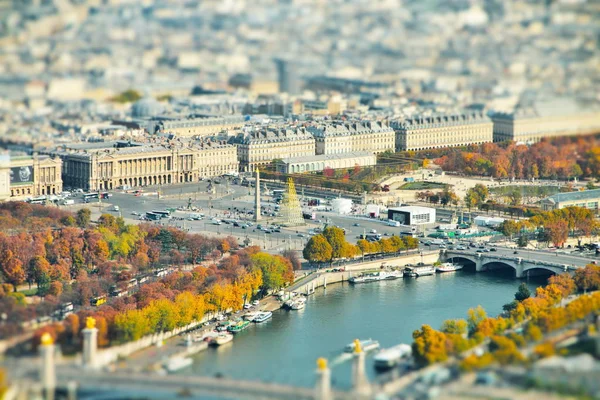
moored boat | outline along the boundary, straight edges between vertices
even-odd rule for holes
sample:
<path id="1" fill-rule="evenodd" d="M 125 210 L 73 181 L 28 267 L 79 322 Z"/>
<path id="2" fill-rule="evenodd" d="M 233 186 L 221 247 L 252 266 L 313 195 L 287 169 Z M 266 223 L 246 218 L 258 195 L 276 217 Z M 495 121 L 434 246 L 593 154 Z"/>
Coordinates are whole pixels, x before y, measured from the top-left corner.
<path id="1" fill-rule="evenodd" d="M 440 273 L 447 272 L 452 272 L 457 271 L 463 269 L 463 265 L 446 262 L 436 267 L 436 272 Z"/>
<path id="2" fill-rule="evenodd" d="M 216 346 L 220 346 L 230 342 L 233 340 L 233 335 L 229 333 L 223 332 L 214 337 L 211 341 L 211 345 Z"/>
<path id="3" fill-rule="evenodd" d="M 366 273 L 359 276 L 350 278 L 349 282 L 354 284 L 361 283 L 366 283 L 379 281 L 386 280 L 392 280 L 400 278 L 403 275 L 401 271 L 397 271 L 391 270 L 393 271 L 383 271 L 371 273 Z"/>
<path id="4" fill-rule="evenodd" d="M 374 357 L 374 365 L 376 369 L 383 370 L 395 367 L 403 358 L 409 357 L 412 353 L 412 349 L 410 345 L 406 344 L 400 344 L 387 349 L 383 349 L 378 353 Z"/>
<path id="5" fill-rule="evenodd" d="M 406 267 L 404 271 L 404 276 L 407 277 L 418 277 L 432 275 L 436 272 L 433 266 L 429 265 L 424 265 L 426 266 Z"/>
<path id="6" fill-rule="evenodd" d="M 363 352 L 366 352 L 374 350 L 379 348 L 380 346 L 379 342 L 375 340 L 369 339 L 365 340 L 361 340 L 360 343 L 361 348 Z M 344 352 L 349 353 L 351 353 L 355 351 L 355 343 L 353 342 L 345 346 L 344 351 Z"/>
<path id="7" fill-rule="evenodd" d="M 264 312 L 259 312 L 255 317 L 253 320 L 253 322 L 257 323 L 261 323 L 271 318 L 272 316 L 272 312 L 268 311 Z"/>
<path id="8" fill-rule="evenodd" d="M 233 324 L 228 327 L 228 331 L 232 333 L 238 333 L 246 329 L 250 324 L 250 322 L 246 320 L 240 320 Z"/>
<path id="9" fill-rule="evenodd" d="M 164 364 L 164 368 L 169 372 L 175 372 L 184 368 L 188 367 L 193 364 L 193 360 L 189 358 L 183 357 L 175 357 L 170 359 Z"/>
<path id="10" fill-rule="evenodd" d="M 302 297 L 300 297 L 293 302 L 290 308 L 293 310 L 299 310 L 304 308 L 306 304 L 306 299 Z"/>

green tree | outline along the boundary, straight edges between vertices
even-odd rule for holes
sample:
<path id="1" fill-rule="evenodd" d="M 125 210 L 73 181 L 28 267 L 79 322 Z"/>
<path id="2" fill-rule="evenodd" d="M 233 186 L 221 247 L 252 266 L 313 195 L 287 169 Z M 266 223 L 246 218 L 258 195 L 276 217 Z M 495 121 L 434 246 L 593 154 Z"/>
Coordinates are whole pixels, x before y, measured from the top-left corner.
<path id="1" fill-rule="evenodd" d="M 523 248 L 527 247 L 528 243 L 528 238 L 524 235 L 520 235 L 518 238 L 517 243 L 518 247 Z"/>
<path id="2" fill-rule="evenodd" d="M 91 220 L 91 211 L 87 208 L 83 208 L 79 210 L 78 210 L 76 214 L 76 223 L 78 227 L 82 228 L 86 228 L 89 224 Z"/>
<path id="3" fill-rule="evenodd" d="M 530 297 L 531 297 L 531 293 L 529 289 L 525 283 L 521 283 L 519 286 L 517 291 L 514 296 L 516 301 L 522 302 L 523 301 Z"/>
<path id="4" fill-rule="evenodd" d="M 129 89 L 111 98 L 111 101 L 117 103 L 128 103 L 135 102 L 142 98 L 141 94 L 137 91 L 132 89 Z"/>
<path id="5" fill-rule="evenodd" d="M 448 320 L 445 320 L 442 325 L 441 329 L 443 333 L 448 334 L 456 334 L 463 335 L 467 333 L 468 327 L 467 321 L 463 319 L 452 319 Z"/>
<path id="6" fill-rule="evenodd" d="M 303 257 L 310 262 L 314 262 L 321 263 L 326 262 L 332 259 L 333 250 L 332 247 L 327 240 L 323 235 L 319 234 L 311 237 L 303 250 Z"/>
<path id="7" fill-rule="evenodd" d="M 468 322 L 469 332 L 474 332 L 480 323 L 487 318 L 487 314 L 481 305 L 479 305 L 475 308 L 470 308 L 467 313 L 468 317 L 467 320 Z"/>
<path id="8" fill-rule="evenodd" d="M 293 271 L 291 271 L 291 263 L 287 262 L 282 256 L 272 255 L 265 253 L 257 253 L 252 256 L 251 259 L 254 268 L 260 269 L 262 273 L 263 285 L 262 291 L 277 290 L 293 280 Z"/>

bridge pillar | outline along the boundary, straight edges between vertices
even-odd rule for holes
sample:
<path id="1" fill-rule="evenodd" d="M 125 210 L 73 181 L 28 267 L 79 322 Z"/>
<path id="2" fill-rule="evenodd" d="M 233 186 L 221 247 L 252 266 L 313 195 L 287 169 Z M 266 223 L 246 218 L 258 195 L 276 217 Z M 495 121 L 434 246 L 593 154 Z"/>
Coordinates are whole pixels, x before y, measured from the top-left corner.
<path id="1" fill-rule="evenodd" d="M 324 358 L 319 358 L 317 361 L 317 380 L 315 390 L 315 400 L 332 400 L 331 391 L 331 372 L 327 364 L 327 360 Z"/>
<path id="2" fill-rule="evenodd" d="M 354 341 L 355 345 L 352 372 L 352 388 L 354 393 L 362 397 L 370 396 L 371 389 L 365 372 L 365 354 L 361 347 L 359 339 Z"/>
<path id="3" fill-rule="evenodd" d="M 52 338 L 49 333 L 45 333 L 41 339 L 41 345 L 39 346 L 39 350 L 41 358 L 40 375 L 40 380 L 44 394 L 44 399 L 48 400 L 52 400 L 54 399 L 56 384 L 56 378 L 55 361 L 54 357 L 55 353 L 55 346 Z"/>
<path id="4" fill-rule="evenodd" d="M 480 254 L 478 254 L 476 258 L 475 267 L 476 265 L 476 272 L 481 272 L 483 268 L 483 260 Z"/>
<path id="5" fill-rule="evenodd" d="M 83 367 L 92 369 L 95 368 L 97 364 L 96 362 L 97 346 L 97 336 L 98 330 L 95 326 L 95 319 L 89 316 L 86 320 L 86 329 L 82 330 L 83 336 Z"/>
<path id="6" fill-rule="evenodd" d="M 523 278 L 525 275 L 524 270 L 524 266 L 521 260 L 517 261 L 515 267 L 515 272 L 516 278 Z"/>

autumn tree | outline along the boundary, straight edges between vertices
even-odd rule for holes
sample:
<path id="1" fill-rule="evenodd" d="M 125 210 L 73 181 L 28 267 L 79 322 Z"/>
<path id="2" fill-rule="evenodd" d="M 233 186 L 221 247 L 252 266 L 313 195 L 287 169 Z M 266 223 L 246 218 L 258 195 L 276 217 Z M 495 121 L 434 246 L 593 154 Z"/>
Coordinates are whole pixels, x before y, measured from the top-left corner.
<path id="1" fill-rule="evenodd" d="M 324 235 L 319 234 L 311 237 L 303 250 L 303 257 L 307 260 L 312 263 L 323 263 L 329 261 L 333 258 L 333 251 L 332 247 Z"/>
<path id="2" fill-rule="evenodd" d="M 443 333 L 448 334 L 456 334 L 463 335 L 467 334 L 468 328 L 468 322 L 463 319 L 452 319 L 444 321 L 441 329 Z"/>
<path id="3" fill-rule="evenodd" d="M 293 281 L 293 273 L 291 264 L 282 257 L 277 255 L 272 255 L 265 253 L 259 253 L 251 256 L 253 267 L 260 270 L 262 274 L 263 286 L 263 291 L 270 291 L 277 290 L 283 287 L 284 285 Z"/>
<path id="4" fill-rule="evenodd" d="M 348 256 L 348 244 L 346 240 L 344 231 L 340 228 L 332 226 L 327 226 L 323 231 L 323 235 L 332 248 L 331 260 Z"/>
<path id="5" fill-rule="evenodd" d="M 560 290 L 563 298 L 568 296 L 575 292 L 576 286 L 574 279 L 567 273 L 563 273 L 565 274 L 555 275 L 551 276 L 548 280 L 548 284 L 555 285 Z"/>
<path id="6" fill-rule="evenodd" d="M 470 308 L 467 313 L 468 317 L 467 319 L 469 330 L 469 332 L 474 332 L 479 324 L 488 317 L 484 309 L 479 305 L 475 308 Z"/>
<path id="7" fill-rule="evenodd" d="M 39 256 L 35 256 L 30 262 L 27 272 L 27 279 L 29 283 L 36 282 L 38 290 L 43 283 L 49 283 L 49 279 L 50 265 L 46 258 Z"/>
<path id="8" fill-rule="evenodd" d="M 413 355 L 416 363 L 421 366 L 425 366 L 433 364 L 433 363 L 445 361 L 448 357 L 446 346 L 446 338 L 444 333 L 435 330 L 428 325 L 422 325 L 421 330 L 417 330 L 413 332 L 413 338 L 414 340 L 412 345 Z"/>
<path id="9" fill-rule="evenodd" d="M 285 258 L 290 261 L 294 270 L 300 270 L 302 267 L 300 260 L 296 251 L 289 249 L 285 249 L 287 250 L 282 251 L 281 255 Z"/>
<path id="10" fill-rule="evenodd" d="M 548 223 L 544 226 L 548 236 L 549 241 L 550 241 L 557 247 L 561 247 L 566 241 L 568 237 L 569 229 L 567 222 L 564 220 L 557 219 Z"/>
<path id="11" fill-rule="evenodd" d="M 25 271 L 21 262 L 18 258 L 14 257 L 11 250 L 4 250 L 0 256 L 0 266 L 2 275 L 5 281 L 13 286 L 13 289 L 16 293 L 17 289 L 17 286 L 21 284 L 25 281 L 26 277 Z"/>

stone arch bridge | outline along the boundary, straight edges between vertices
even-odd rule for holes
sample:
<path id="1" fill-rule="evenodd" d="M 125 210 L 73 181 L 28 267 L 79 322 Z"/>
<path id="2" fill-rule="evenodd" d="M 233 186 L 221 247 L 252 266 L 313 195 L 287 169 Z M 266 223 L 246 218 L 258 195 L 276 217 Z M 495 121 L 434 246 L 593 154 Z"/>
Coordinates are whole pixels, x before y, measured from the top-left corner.
<path id="1" fill-rule="evenodd" d="M 543 270 L 556 274 L 560 274 L 565 272 L 574 273 L 574 271 L 585 266 L 586 262 L 575 264 L 571 263 L 572 259 L 566 260 L 561 260 L 558 256 L 556 261 L 552 261 L 532 258 L 532 256 L 522 257 L 518 255 L 498 254 L 490 252 L 488 253 L 475 253 L 471 251 L 453 250 L 442 250 L 440 253 L 440 261 L 445 262 L 452 260 L 466 260 L 475 264 L 476 270 L 478 272 L 489 270 L 495 268 L 500 264 L 512 268 L 515 272 L 516 278 L 522 278 L 527 276 L 534 270 L 538 271 Z"/>

